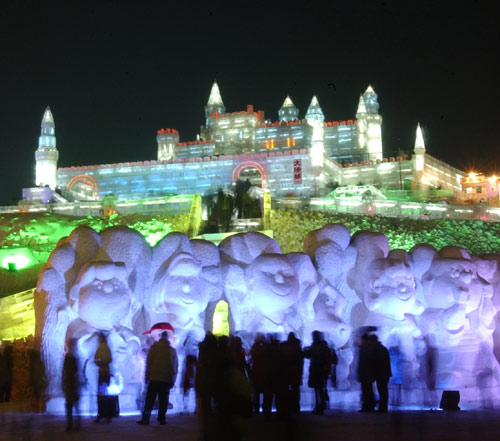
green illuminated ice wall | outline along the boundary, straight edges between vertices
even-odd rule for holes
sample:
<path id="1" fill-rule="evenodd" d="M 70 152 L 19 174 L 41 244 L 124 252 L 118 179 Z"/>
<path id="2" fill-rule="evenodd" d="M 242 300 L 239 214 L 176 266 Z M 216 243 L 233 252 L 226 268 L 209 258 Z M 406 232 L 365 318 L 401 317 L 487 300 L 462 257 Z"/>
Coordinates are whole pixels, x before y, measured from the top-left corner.
<path id="1" fill-rule="evenodd" d="M 128 216 L 114 215 L 108 218 L 89 217 L 79 218 L 46 214 L 6 215 L 0 217 L 0 299 L 5 298 L 0 305 L 1 320 L 0 329 L 0 338 L 13 338 L 27 336 L 35 321 L 29 312 L 31 305 L 26 298 L 26 292 L 36 286 L 37 274 L 60 238 L 68 235 L 77 226 L 86 225 L 98 231 L 114 225 L 126 225 L 135 229 L 145 236 L 152 247 L 164 236 L 170 232 L 179 231 L 187 234 L 191 237 L 195 236 L 199 227 L 199 218 L 193 225 L 191 212 L 177 215 L 141 215 L 137 214 Z M 428 243 L 438 250 L 449 244 L 465 248 L 472 254 L 500 253 L 500 223 L 475 220 L 419 220 L 373 216 L 362 216 L 326 213 L 319 211 L 278 209 L 272 211 L 271 226 L 274 238 L 285 253 L 302 251 L 302 243 L 307 232 L 320 228 L 328 223 L 342 223 L 353 233 L 360 230 L 382 232 L 388 237 L 391 249 L 400 248 L 408 250 L 418 243 Z M 23 319 L 19 321 L 19 311 L 10 305 L 18 304 L 14 296 L 23 292 Z M 2 332 L 10 318 L 11 317 L 8 333 Z M 201 211 L 197 205 L 194 209 L 198 218 Z M 225 325 L 221 323 L 221 334 Z"/>

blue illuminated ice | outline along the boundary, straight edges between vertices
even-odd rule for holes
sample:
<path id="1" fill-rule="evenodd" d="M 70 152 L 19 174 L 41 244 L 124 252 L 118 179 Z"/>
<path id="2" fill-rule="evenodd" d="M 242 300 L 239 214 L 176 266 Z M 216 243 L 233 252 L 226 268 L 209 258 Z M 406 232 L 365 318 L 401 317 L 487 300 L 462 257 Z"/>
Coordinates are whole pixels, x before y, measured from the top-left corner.
<path id="1" fill-rule="evenodd" d="M 416 404 L 425 383 L 422 373 L 426 351 L 435 346 L 439 355 L 436 361 L 436 387 L 477 391 L 499 390 L 500 368 L 494 354 L 497 311 L 500 305 L 500 256 L 471 256 L 463 249 L 448 246 L 438 252 L 428 245 L 418 245 L 409 251 L 389 249 L 387 237 L 380 233 L 358 232 L 352 236 L 346 226 L 330 224 L 305 236 L 303 253 L 283 254 L 277 242 L 261 233 L 243 233 L 226 238 L 219 246 L 178 233 L 169 234 L 152 248 L 139 233 L 126 227 L 110 227 L 99 234 L 87 227 L 78 228 L 68 237 L 60 241 L 40 274 L 35 297 L 36 333 L 42 342 L 42 356 L 49 378 L 48 395 L 54 404 L 62 396 L 60 375 L 65 348 L 72 339 L 76 342 L 82 364 L 81 373 L 85 396 L 92 397 L 96 390 L 97 371 L 93 359 L 99 333 L 105 333 L 113 356 L 114 386 L 120 391 L 122 408 L 132 410 L 143 387 L 144 359 L 147 343 L 143 333 L 155 323 L 168 322 L 175 328 L 174 341 L 182 361 L 185 339 L 200 341 L 207 330 L 212 330 L 215 306 L 221 299 L 228 303 L 230 332 L 241 336 L 248 344 L 258 332 L 275 334 L 282 338 L 292 331 L 307 345 L 313 330 L 321 330 L 338 355 L 337 388 L 350 391 L 358 384 L 351 381 L 360 329 L 376 327 L 380 339 L 393 355 L 393 384 L 411 392 L 406 404 Z"/>

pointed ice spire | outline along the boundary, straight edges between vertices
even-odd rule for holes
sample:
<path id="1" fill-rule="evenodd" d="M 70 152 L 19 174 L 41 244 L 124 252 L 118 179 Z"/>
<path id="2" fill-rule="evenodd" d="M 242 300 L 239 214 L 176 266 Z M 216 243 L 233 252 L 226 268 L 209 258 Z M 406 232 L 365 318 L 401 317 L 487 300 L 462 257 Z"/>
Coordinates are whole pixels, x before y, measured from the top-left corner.
<path id="1" fill-rule="evenodd" d="M 44 112 L 41 124 L 41 136 L 39 140 L 42 144 L 39 144 L 40 147 L 45 142 L 47 146 L 51 146 L 55 147 L 55 125 L 53 116 L 49 106 L 48 105 Z M 53 137 L 53 140 L 49 140 L 46 136 Z"/>
<path id="2" fill-rule="evenodd" d="M 207 106 L 224 106 L 219 89 L 218 85 L 216 81 L 214 81 L 209 98 L 207 104 Z"/>
<path id="3" fill-rule="evenodd" d="M 314 107 L 320 107 L 316 95 L 314 95 L 311 101 L 309 108 Z"/>
<path id="4" fill-rule="evenodd" d="M 278 112 L 280 122 L 290 122 L 298 120 L 299 109 L 297 109 L 289 96 L 287 96 Z"/>
<path id="5" fill-rule="evenodd" d="M 213 123 L 212 118 L 218 114 L 225 114 L 225 107 L 223 102 L 221 96 L 218 85 L 216 81 L 214 81 L 207 104 L 205 107 L 206 125 L 207 127 L 211 127 Z"/>
<path id="6" fill-rule="evenodd" d="M 281 107 L 282 109 L 285 108 L 294 108 L 295 106 L 290 97 L 288 96 L 287 96 L 284 101 Z"/>
<path id="7" fill-rule="evenodd" d="M 425 145 L 421 128 L 420 123 L 418 123 L 416 131 L 415 144 L 414 150 L 417 151 L 417 149 L 425 151 Z"/>
<path id="8" fill-rule="evenodd" d="M 50 125 L 55 126 L 54 121 L 52 113 L 50 109 L 50 106 L 47 106 L 42 119 L 42 127 Z"/>
<path id="9" fill-rule="evenodd" d="M 366 113 L 366 109 L 365 102 L 363 96 L 364 95 L 360 95 L 358 106 L 357 113 L 358 114 Z"/>
<path id="10" fill-rule="evenodd" d="M 324 115 L 322 110 L 319 104 L 317 97 L 314 95 L 306 113 L 306 119 L 309 121 L 315 121 L 324 122 Z"/>
<path id="11" fill-rule="evenodd" d="M 367 114 L 378 114 L 379 106 L 377 98 L 377 95 L 371 85 L 369 85 L 366 90 L 363 94 L 363 98 Z"/>
<path id="12" fill-rule="evenodd" d="M 369 93 L 377 95 L 376 94 L 374 90 L 371 85 L 369 85 L 366 90 L 365 92 L 366 93 L 364 94 Z"/>

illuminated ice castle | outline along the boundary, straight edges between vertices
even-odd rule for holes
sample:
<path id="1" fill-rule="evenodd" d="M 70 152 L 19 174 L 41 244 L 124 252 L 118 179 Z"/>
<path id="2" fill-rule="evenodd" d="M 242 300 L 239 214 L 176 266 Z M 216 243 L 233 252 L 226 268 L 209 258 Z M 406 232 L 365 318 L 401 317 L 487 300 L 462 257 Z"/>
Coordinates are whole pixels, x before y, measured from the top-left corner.
<path id="1" fill-rule="evenodd" d="M 122 200 L 153 198 L 167 195 L 192 193 L 213 194 L 221 188 L 229 189 L 239 179 L 246 179 L 268 191 L 275 197 L 290 196 L 305 197 L 325 195 L 333 185 L 350 186 L 362 183 L 398 189 L 404 186 L 414 189 L 441 188 L 461 192 L 461 183 L 464 173 L 426 154 L 421 130 L 417 128 L 414 154 L 410 157 L 383 158 L 382 121 L 376 93 L 370 85 L 361 96 L 355 117 L 341 121 L 326 121 L 317 97 L 313 97 L 304 117 L 300 118 L 299 111 L 288 95 L 278 112 L 279 120 L 273 123 L 266 119 L 263 110 L 255 111 L 251 104 L 243 111 L 227 113 L 217 83 L 214 83 L 205 110 L 205 126 L 201 126 L 197 140 L 181 143 L 179 133 L 176 129 L 162 129 L 157 132 L 157 158 L 136 162 L 124 162 L 113 164 L 87 165 L 57 168 L 58 152 L 56 144 L 54 119 L 49 108 L 45 111 L 42 122 L 42 131 L 36 156 L 36 185 L 58 189 L 67 201 L 98 201 L 111 194 Z M 34 198 L 33 193 L 25 192 L 25 198 Z"/>

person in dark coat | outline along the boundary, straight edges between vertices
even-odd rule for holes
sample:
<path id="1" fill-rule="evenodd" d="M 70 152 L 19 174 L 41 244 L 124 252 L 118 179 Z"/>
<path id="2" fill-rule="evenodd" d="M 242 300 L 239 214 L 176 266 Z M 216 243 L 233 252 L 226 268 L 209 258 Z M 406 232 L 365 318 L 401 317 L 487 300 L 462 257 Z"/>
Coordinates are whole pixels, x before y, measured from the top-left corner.
<path id="1" fill-rule="evenodd" d="M 107 343 L 106 337 L 103 333 L 99 333 L 99 344 L 94 357 L 94 362 L 98 367 L 98 392 L 97 396 L 98 408 L 98 414 L 95 422 L 100 424 L 101 418 L 106 418 L 106 422 L 110 422 L 112 417 L 115 416 L 116 410 L 116 396 L 112 397 L 108 394 L 108 390 L 111 380 L 111 369 L 112 357 L 110 349 Z"/>
<path id="2" fill-rule="evenodd" d="M 12 387 L 13 371 L 13 359 L 12 354 L 13 348 L 10 344 L 4 348 L 2 356 L 0 362 L 0 370 L 2 377 L 0 380 L 0 384 L 1 388 L 0 393 L 0 401 L 9 402 L 11 394 Z"/>
<path id="3" fill-rule="evenodd" d="M 285 400 L 288 405 L 288 410 L 294 413 L 300 413 L 300 388 L 302 384 L 304 357 L 301 346 L 301 342 L 296 337 L 294 333 L 290 332 L 286 341 L 282 343 L 280 349 L 282 360 L 283 372 L 282 372 L 285 384 Z"/>
<path id="4" fill-rule="evenodd" d="M 308 386 L 315 389 L 315 407 L 312 413 L 321 416 L 326 408 L 327 386 L 327 381 L 331 371 L 332 362 L 331 351 L 326 342 L 322 337 L 321 332 L 316 330 L 312 332 L 313 341 L 312 345 L 304 350 L 304 356 L 311 360 L 309 370 Z"/>
<path id="5" fill-rule="evenodd" d="M 389 378 L 392 376 L 389 352 L 387 348 L 381 344 L 376 335 L 372 335 L 371 338 L 374 349 L 375 358 L 374 369 L 374 375 L 379 395 L 379 399 L 378 412 L 388 412 L 388 386 Z"/>
<path id="6" fill-rule="evenodd" d="M 146 398 L 141 420 L 136 423 L 140 425 L 148 425 L 153 407 L 157 396 L 158 396 L 159 405 L 157 418 L 160 425 L 166 424 L 165 417 L 166 414 L 170 390 L 175 383 L 178 369 L 178 360 L 176 351 L 170 344 L 167 331 L 163 331 L 161 335 L 160 339 L 152 345 L 148 353 L 146 364 L 145 380 L 148 384 Z"/>
<path id="7" fill-rule="evenodd" d="M 62 379 L 62 388 L 65 396 L 66 418 L 66 430 L 69 431 L 73 429 L 73 409 L 75 409 L 76 419 L 75 429 L 79 431 L 80 425 L 79 410 L 80 388 L 80 384 L 78 376 L 78 360 L 75 354 L 76 354 L 75 346 L 76 340 L 72 339 L 69 343 L 67 352 L 66 352 L 63 364 Z"/>
<path id="8" fill-rule="evenodd" d="M 41 359 L 40 351 L 34 348 L 33 348 L 28 351 L 29 357 L 29 381 L 32 392 L 32 410 L 35 412 L 42 412 L 45 410 L 44 393 L 46 385 L 45 369 Z"/>
<path id="9" fill-rule="evenodd" d="M 258 414 L 260 410 L 260 395 L 264 395 L 263 411 L 268 412 L 267 404 L 269 400 L 266 398 L 271 394 L 271 404 L 272 402 L 272 379 L 270 375 L 269 362 L 269 344 L 263 334 L 258 333 L 250 350 L 250 382 L 252 390 L 254 413 Z"/>
<path id="10" fill-rule="evenodd" d="M 182 375 L 183 404 L 183 409 L 180 414 L 188 414 L 189 395 L 189 391 L 195 388 L 195 382 L 198 363 L 197 350 L 197 343 L 193 336 L 189 334 L 183 344 L 185 357 Z"/>
<path id="11" fill-rule="evenodd" d="M 370 412 L 374 410 L 375 404 L 375 399 L 373 389 L 373 383 L 375 380 L 375 373 L 374 369 L 375 361 L 375 351 L 376 347 L 374 344 L 373 340 L 369 334 L 365 333 L 362 337 L 360 346 L 357 373 L 357 378 L 361 385 L 361 399 L 362 403 L 361 412 Z"/>

